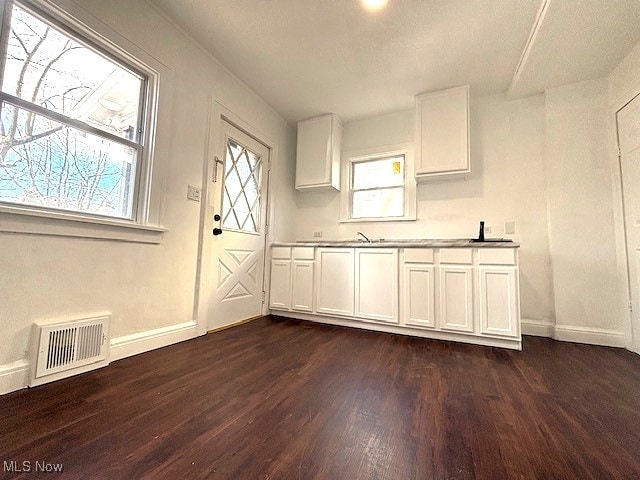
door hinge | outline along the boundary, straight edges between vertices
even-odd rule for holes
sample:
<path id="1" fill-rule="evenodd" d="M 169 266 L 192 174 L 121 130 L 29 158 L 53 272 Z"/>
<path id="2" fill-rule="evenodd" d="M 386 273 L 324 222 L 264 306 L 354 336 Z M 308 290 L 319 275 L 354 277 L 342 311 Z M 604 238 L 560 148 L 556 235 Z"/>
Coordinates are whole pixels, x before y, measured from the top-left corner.
<path id="1" fill-rule="evenodd" d="M 266 298 L 266 292 L 264 291 L 262 291 L 262 302 L 264 305 Z"/>
<path id="2" fill-rule="evenodd" d="M 272 160 L 268 159 L 267 164 L 267 170 L 270 171 L 271 169 L 271 161 Z"/>
<path id="3" fill-rule="evenodd" d="M 629 301 L 628 304 L 629 311 L 632 312 L 633 310 L 633 306 L 631 301 Z"/>

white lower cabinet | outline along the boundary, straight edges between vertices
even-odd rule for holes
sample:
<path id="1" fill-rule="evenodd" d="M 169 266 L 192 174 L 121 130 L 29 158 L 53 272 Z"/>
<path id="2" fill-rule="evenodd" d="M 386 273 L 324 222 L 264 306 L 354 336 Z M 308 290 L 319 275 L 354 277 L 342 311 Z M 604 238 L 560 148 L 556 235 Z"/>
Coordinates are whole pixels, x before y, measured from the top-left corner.
<path id="1" fill-rule="evenodd" d="M 314 276 L 314 257 L 315 249 L 311 247 L 274 247 L 272 250 L 270 296 L 269 305 L 271 309 L 277 310 L 311 312 L 313 311 Z"/>
<path id="2" fill-rule="evenodd" d="M 291 309 L 306 312 L 313 312 L 313 297 L 314 275 L 314 262 L 306 260 L 294 260 L 292 266 Z"/>
<path id="3" fill-rule="evenodd" d="M 274 247 L 272 260 L 270 305 L 271 309 L 288 311 L 290 316 L 311 319 L 315 316 L 324 322 L 355 326 L 354 322 L 361 320 L 361 327 L 399 333 L 521 349 L 517 250 L 496 248 L 389 248 L 367 247 L 295 247 L 289 252 L 286 247 Z M 330 320 L 326 317 L 339 317 Z"/>
<path id="4" fill-rule="evenodd" d="M 398 310 L 398 249 L 369 248 L 355 249 L 355 306 L 354 317 L 394 323 L 399 323 Z"/>
<path id="5" fill-rule="evenodd" d="M 473 296 L 473 266 L 451 265 L 440 265 L 440 329 L 447 330 L 470 333 L 474 333 Z"/>
<path id="6" fill-rule="evenodd" d="M 271 276 L 270 297 L 269 308 L 289 310 L 291 304 L 291 260 L 273 259 L 271 263 Z"/>
<path id="7" fill-rule="evenodd" d="M 517 271 L 515 267 L 491 266 L 479 266 L 480 288 L 479 306 L 480 314 L 480 330 L 482 334 L 515 337 L 520 335 L 519 323 L 520 325 L 518 298 Z"/>
<path id="8" fill-rule="evenodd" d="M 403 305 L 403 322 L 407 325 L 435 329 L 435 266 L 426 264 L 405 264 L 403 282 L 404 282 Z"/>
<path id="9" fill-rule="evenodd" d="M 318 248 L 316 256 L 317 267 L 316 280 L 316 311 L 323 314 L 346 316 L 353 316 L 354 310 L 354 248 L 335 248 L 329 247 L 327 248 Z"/>

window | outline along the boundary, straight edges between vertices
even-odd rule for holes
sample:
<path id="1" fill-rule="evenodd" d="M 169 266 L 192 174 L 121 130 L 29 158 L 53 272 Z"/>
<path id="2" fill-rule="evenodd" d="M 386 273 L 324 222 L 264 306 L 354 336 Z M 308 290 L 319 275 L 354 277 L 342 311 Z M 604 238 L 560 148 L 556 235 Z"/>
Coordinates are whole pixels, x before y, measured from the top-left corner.
<path id="1" fill-rule="evenodd" d="M 404 217 L 404 168 L 405 158 L 403 154 L 389 157 L 378 158 L 351 162 L 351 217 L 355 219 L 365 218 Z"/>
<path id="2" fill-rule="evenodd" d="M 148 81 L 146 76 L 127 65 L 110 52 L 101 49 L 27 4 L 15 1 L 7 3 L 3 12 L 10 27 L 2 32 L 2 59 L 0 103 L 0 203 L 130 220 L 139 220 L 140 177 L 144 158 L 146 110 Z"/>
<path id="3" fill-rule="evenodd" d="M 341 193 L 341 221 L 377 221 L 410 220 L 415 219 L 415 181 L 413 175 L 412 152 L 410 146 L 401 145 L 391 149 L 380 148 L 365 152 L 352 152 L 345 155 L 343 163 L 344 172 Z"/>

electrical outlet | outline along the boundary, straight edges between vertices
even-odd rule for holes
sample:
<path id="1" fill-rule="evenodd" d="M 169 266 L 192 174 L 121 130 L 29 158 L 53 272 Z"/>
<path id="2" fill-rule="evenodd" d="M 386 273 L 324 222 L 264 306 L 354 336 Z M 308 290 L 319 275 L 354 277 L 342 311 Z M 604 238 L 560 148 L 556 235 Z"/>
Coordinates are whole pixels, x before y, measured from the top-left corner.
<path id="1" fill-rule="evenodd" d="M 188 199 L 196 202 L 200 202 L 201 200 L 201 188 L 196 186 L 190 185 L 188 185 L 187 198 Z"/>
<path id="2" fill-rule="evenodd" d="M 516 229 L 515 222 L 516 221 L 506 221 L 504 225 L 504 230 L 505 234 L 515 234 Z"/>
<path id="3" fill-rule="evenodd" d="M 313 235 L 315 238 L 319 238 L 322 237 L 322 231 L 315 231 L 314 230 Z"/>
<path id="4" fill-rule="evenodd" d="M 492 232 L 492 227 L 490 226 L 485 226 L 484 230 L 485 234 L 491 234 Z"/>

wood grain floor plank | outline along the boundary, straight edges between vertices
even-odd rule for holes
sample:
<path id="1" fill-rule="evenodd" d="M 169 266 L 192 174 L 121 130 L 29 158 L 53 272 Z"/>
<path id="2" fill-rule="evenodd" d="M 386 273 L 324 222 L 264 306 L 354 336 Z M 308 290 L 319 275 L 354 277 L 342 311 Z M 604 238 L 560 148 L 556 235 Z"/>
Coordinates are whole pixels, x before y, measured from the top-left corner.
<path id="1" fill-rule="evenodd" d="M 387 480 L 414 479 L 640 479 L 640 357 L 624 350 L 566 343 L 526 336 L 522 352 L 437 341 L 267 317 L 250 323 L 120 361 L 98 371 L 0 397 L 0 461 L 38 460 L 65 464 L 61 478 L 143 479 L 364 479 Z M 0 478 L 39 478 L 33 473 L 19 474 L 1 471 Z"/>

